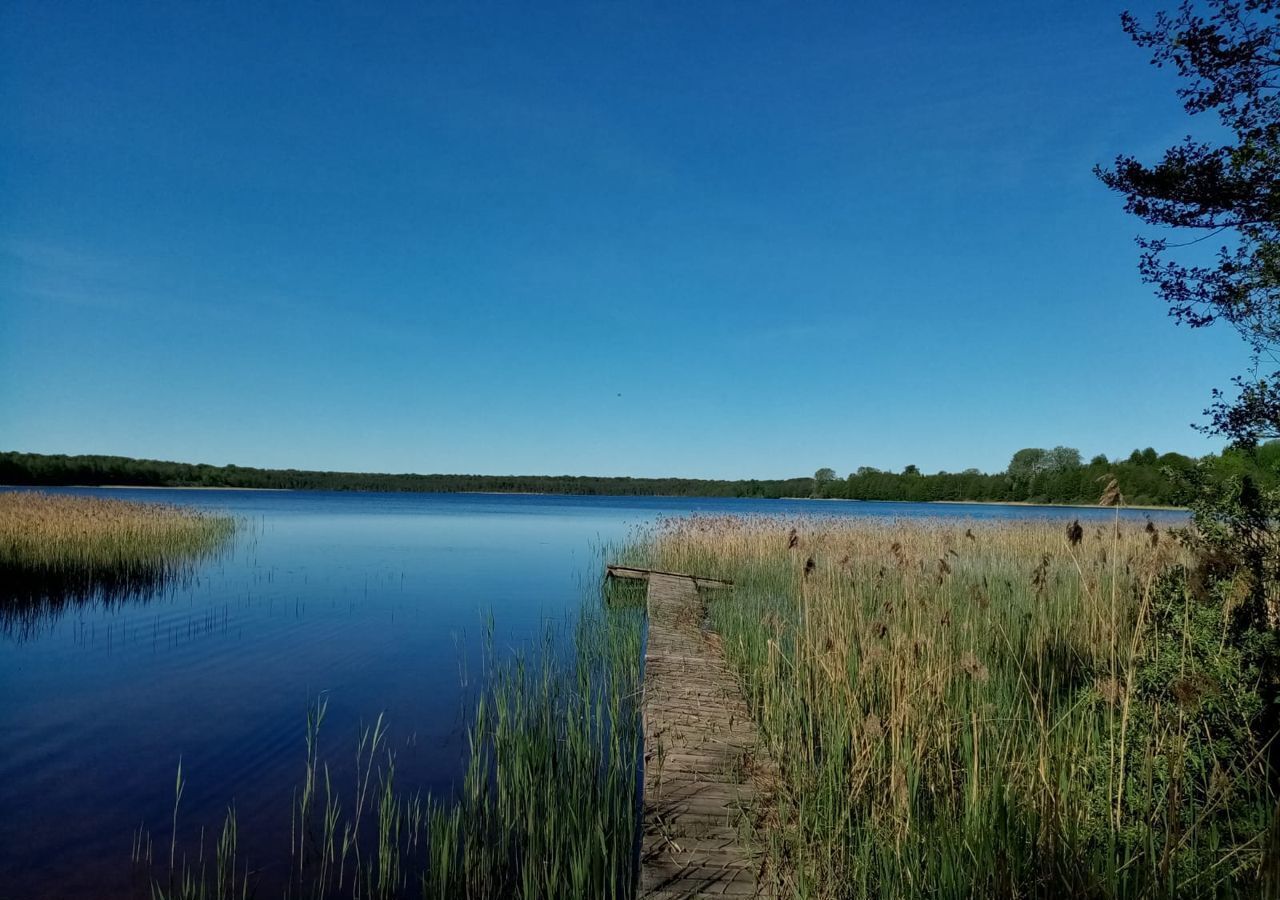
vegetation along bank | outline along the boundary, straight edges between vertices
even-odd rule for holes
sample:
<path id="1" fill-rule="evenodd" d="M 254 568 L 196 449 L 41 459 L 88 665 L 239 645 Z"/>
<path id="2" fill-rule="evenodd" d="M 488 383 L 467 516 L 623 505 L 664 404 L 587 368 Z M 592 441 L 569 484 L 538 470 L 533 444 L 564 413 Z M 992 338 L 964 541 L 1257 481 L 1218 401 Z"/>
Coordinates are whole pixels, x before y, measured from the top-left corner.
<path id="1" fill-rule="evenodd" d="M 27 491 L 0 492 L 0 628 L 20 631 L 33 625 L 41 615 L 67 603 L 95 601 L 112 602 L 127 597 L 145 597 L 171 579 L 181 578 L 195 562 L 220 549 L 237 527 L 232 518 L 174 506 Z"/>
<path id="2" fill-rule="evenodd" d="M 709 622 L 739 674 L 779 775 L 773 828 L 766 830 L 769 870 L 780 873 L 778 896 L 806 898 L 945 897 L 1272 897 L 1280 895 L 1280 830 L 1276 770 L 1277 633 L 1248 612 L 1249 597 L 1275 587 L 1252 582 L 1247 561 L 1231 555 L 1230 541 L 1117 521 L 1098 524 L 907 522 L 889 524 L 843 519 L 794 523 L 726 517 L 673 520 L 649 537 L 644 551 L 653 566 L 733 580 L 734 590 L 709 597 Z"/>
<path id="3" fill-rule="evenodd" d="M 1016 452 L 1004 472 L 989 474 L 973 469 L 925 474 L 912 464 L 897 473 L 862 465 L 841 478 L 833 468 L 819 469 L 813 477 L 730 480 L 577 476 L 352 473 L 205 465 L 110 456 L 74 456 L 0 452 L 0 484 L 35 486 L 82 485 L 255 488 L 357 491 L 475 492 L 778 498 L 795 497 L 914 502 L 949 501 L 1094 504 L 1105 484 L 1114 479 L 1128 504 L 1178 506 L 1186 501 L 1189 477 L 1218 481 L 1248 473 L 1259 485 L 1280 485 L 1280 443 L 1268 443 L 1252 454 L 1229 449 L 1197 460 L 1177 453 L 1158 454 L 1154 449 L 1136 450 L 1126 458 L 1109 459 L 1098 454 L 1086 463 L 1075 448 L 1027 448 Z"/>

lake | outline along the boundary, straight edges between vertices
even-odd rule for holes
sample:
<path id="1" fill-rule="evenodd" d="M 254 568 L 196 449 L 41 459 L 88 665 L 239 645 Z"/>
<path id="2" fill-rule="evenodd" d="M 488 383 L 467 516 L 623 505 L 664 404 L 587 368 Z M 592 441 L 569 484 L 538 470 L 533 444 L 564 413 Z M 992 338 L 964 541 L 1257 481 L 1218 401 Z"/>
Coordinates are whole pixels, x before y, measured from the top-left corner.
<path id="1" fill-rule="evenodd" d="M 400 785 L 446 795 L 460 776 L 476 691 L 481 687 L 488 622 L 497 655 L 535 644 L 548 628 L 562 627 L 600 582 L 604 549 L 661 517 L 694 513 L 796 516 L 1109 519 L 1111 510 L 988 505 L 520 495 L 65 489 L 76 493 L 196 506 L 237 516 L 244 526 L 223 555 L 201 564 L 189 582 L 111 604 L 68 605 L 38 620 L 0 628 L 0 898 L 145 897 L 145 882 L 129 863 L 133 834 L 144 822 L 167 854 L 178 760 L 186 780 L 179 813 L 179 840 L 195 847 L 201 826 L 217 829 L 230 802 L 237 810 L 242 848 L 251 860 L 288 860 L 290 798 L 303 770 L 306 709 L 320 695 L 329 701 L 320 747 L 338 779 L 349 776 L 358 730 L 385 712 Z M 1183 513 L 1127 511 L 1123 515 L 1172 525 L 1185 520 Z M 283 874 L 265 865 L 258 877 L 266 888 Z"/>

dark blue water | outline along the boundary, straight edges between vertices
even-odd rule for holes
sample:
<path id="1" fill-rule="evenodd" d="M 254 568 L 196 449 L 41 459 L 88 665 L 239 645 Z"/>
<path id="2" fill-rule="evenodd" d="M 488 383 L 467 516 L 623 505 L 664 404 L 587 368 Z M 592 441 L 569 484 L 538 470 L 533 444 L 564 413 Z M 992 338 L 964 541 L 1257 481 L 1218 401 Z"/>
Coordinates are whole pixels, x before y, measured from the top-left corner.
<path id="1" fill-rule="evenodd" d="M 198 506 L 237 515 L 245 524 L 229 551 L 200 567 L 190 582 L 116 604 L 70 604 L 21 629 L 0 630 L 0 898 L 146 896 L 129 862 L 133 830 L 146 822 L 167 854 L 175 772 L 180 758 L 187 783 L 180 813 L 180 836 L 195 843 L 200 825 L 219 828 L 227 803 L 236 803 L 243 850 L 256 861 L 287 855 L 291 793 L 303 767 L 305 715 L 309 702 L 323 693 L 330 705 L 320 744 L 339 776 L 352 757 L 357 730 L 385 711 L 402 786 L 447 793 L 462 771 L 467 726 L 482 671 L 485 626 L 491 616 L 497 653 L 536 642 L 549 626 L 571 617 L 601 575 L 601 548 L 664 515 L 705 514 L 1084 519 L 1114 515 L 1108 510 L 956 505 L 565 496 L 76 489 L 77 493 Z M 1181 513 L 1150 513 L 1158 522 L 1182 520 Z"/>

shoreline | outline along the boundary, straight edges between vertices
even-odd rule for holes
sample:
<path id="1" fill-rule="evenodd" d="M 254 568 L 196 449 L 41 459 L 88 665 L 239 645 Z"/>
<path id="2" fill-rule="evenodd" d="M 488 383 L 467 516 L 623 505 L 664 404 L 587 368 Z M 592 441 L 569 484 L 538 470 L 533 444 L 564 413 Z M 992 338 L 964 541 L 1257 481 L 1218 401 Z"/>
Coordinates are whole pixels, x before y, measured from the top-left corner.
<path id="1" fill-rule="evenodd" d="M 174 486 L 152 485 L 67 485 L 64 487 L 89 487 L 99 489 L 152 490 L 216 491 L 244 491 L 267 492 L 288 492 L 295 489 L 237 487 L 223 486 Z"/>
<path id="2" fill-rule="evenodd" d="M 288 492 L 295 489 L 259 488 L 216 486 L 175 486 L 153 485 L 59 484 L 61 485 L 0 485 L 0 489 L 40 490 L 69 488 L 84 489 L 158 490 L 211 491 L 247 491 L 270 492 Z"/>
<path id="3" fill-rule="evenodd" d="M 1027 501 L 969 501 L 940 500 L 924 502 L 941 504 L 964 505 L 1032 506 L 1037 507 L 1092 509 L 1104 510 L 1109 509 L 1116 509 L 1188 512 L 1188 507 L 1141 504 L 1123 504 L 1118 507 L 1081 503 L 1035 503 Z"/>
<path id="4" fill-rule="evenodd" d="M 978 505 L 1078 509 L 1091 509 L 1104 510 L 1117 508 L 1084 503 L 1040 503 L 1028 501 L 956 500 L 933 500 L 925 501 L 903 500 L 867 500 L 851 498 L 827 497 L 816 498 L 808 497 L 785 497 L 778 499 L 791 500 L 807 500 L 819 502 L 892 503 L 923 505 Z M 1188 507 L 1139 504 L 1124 504 L 1118 508 L 1132 510 L 1188 512 Z"/>
<path id="5" fill-rule="evenodd" d="M 336 493 L 364 493 L 511 496 L 621 497 L 688 499 L 760 500 L 853 503 L 871 503 L 929 505 L 965 505 L 1104 510 L 1116 508 L 1083 503 L 1039 503 L 1027 501 L 961 500 L 870 500 L 835 497 L 734 497 L 721 495 L 564 493 L 539 491 L 371 491 L 295 488 L 267 488 L 216 486 L 196 486 L 68 484 L 64 485 L 0 485 L 0 489 L 22 489 L 39 490 L 51 488 L 77 488 L 133 490 L 286 492 L 305 493 L 327 492 Z M 1189 512 L 1187 507 L 1140 504 L 1126 504 L 1118 508 L 1138 511 Z"/>

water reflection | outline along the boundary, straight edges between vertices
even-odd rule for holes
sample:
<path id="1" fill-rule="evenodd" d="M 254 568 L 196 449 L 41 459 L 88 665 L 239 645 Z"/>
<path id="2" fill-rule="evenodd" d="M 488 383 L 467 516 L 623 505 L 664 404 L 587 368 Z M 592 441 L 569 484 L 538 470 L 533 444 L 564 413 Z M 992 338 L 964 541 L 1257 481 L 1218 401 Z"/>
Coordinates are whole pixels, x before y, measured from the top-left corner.
<path id="1" fill-rule="evenodd" d="M 159 596 L 184 590 L 190 587 L 201 564 L 201 560 L 187 560 L 181 563 L 138 564 L 126 571 L 108 572 L 5 572 L 4 584 L 0 589 L 0 635 L 20 642 L 33 639 L 54 629 L 60 618 L 73 612 L 109 613 L 127 604 L 142 606 Z"/>

